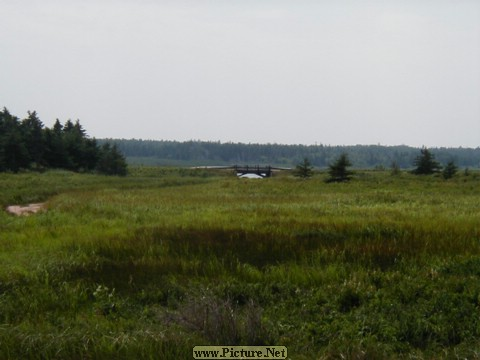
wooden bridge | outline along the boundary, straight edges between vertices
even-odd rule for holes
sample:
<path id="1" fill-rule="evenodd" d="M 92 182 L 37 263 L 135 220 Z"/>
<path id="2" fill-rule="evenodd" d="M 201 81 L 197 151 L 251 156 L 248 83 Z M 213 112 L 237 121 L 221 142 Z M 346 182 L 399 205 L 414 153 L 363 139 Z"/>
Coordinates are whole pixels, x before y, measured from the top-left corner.
<path id="1" fill-rule="evenodd" d="M 263 167 L 258 165 L 254 166 L 245 165 L 243 166 L 234 165 L 233 168 L 237 175 L 237 176 L 241 176 L 249 174 L 252 174 L 260 176 L 265 178 L 266 177 L 271 177 L 272 175 L 272 167 L 270 166 L 263 166 Z"/>
<path id="2" fill-rule="evenodd" d="M 269 165 L 265 166 L 255 165 L 254 166 L 250 165 L 235 165 L 231 166 L 198 166 L 194 168 L 201 169 L 232 169 L 237 176 L 242 176 L 250 174 L 259 176 L 264 178 L 272 176 L 274 171 L 287 170 L 291 170 L 291 168 L 273 167 Z"/>

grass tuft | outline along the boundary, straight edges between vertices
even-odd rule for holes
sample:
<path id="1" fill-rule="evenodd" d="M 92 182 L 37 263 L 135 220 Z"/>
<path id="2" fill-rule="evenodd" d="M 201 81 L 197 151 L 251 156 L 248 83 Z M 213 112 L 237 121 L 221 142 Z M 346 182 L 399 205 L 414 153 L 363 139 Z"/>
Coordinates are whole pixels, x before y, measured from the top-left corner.
<path id="1" fill-rule="evenodd" d="M 292 358 L 311 359 L 479 358 L 480 323 L 476 314 L 480 308 L 480 232 L 479 221 L 480 176 L 474 172 L 446 181 L 438 177 L 416 177 L 405 172 L 393 177 L 386 171 L 359 171 L 348 184 L 326 184 L 322 173 L 304 182 L 287 175 L 258 181 L 250 181 L 202 170 L 139 167 L 122 179 L 57 171 L 41 173 L 0 174 L 0 205 L 47 201 L 47 211 L 27 217 L 15 217 L 0 211 L 0 359 L 131 358 L 189 359 L 194 345 L 286 345 Z"/>

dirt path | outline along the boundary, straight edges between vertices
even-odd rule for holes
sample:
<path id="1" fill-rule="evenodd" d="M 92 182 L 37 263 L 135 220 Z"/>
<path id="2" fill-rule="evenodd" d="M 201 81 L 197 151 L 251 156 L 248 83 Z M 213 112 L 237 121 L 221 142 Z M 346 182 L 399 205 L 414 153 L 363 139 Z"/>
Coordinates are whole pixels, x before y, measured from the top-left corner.
<path id="1" fill-rule="evenodd" d="M 6 208 L 6 211 L 17 216 L 25 216 L 33 214 L 38 212 L 43 209 L 44 209 L 45 203 L 37 203 L 35 204 L 30 204 L 26 206 L 13 205 Z"/>

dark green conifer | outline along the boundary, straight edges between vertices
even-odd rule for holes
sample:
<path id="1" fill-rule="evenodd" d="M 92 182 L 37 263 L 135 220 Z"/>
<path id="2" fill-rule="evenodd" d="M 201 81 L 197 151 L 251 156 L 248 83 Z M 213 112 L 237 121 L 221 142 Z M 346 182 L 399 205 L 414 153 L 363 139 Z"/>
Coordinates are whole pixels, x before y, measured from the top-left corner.
<path id="1" fill-rule="evenodd" d="M 342 153 L 338 159 L 334 163 L 329 165 L 329 173 L 330 177 L 327 180 L 327 182 L 342 182 L 350 180 L 353 174 L 354 173 L 346 169 L 352 165 L 346 153 Z"/>
<path id="2" fill-rule="evenodd" d="M 313 176 L 313 167 L 308 159 L 308 158 L 305 157 L 301 163 L 297 164 L 297 165 L 294 172 L 294 176 L 299 177 L 305 179 L 310 177 Z"/>
<path id="3" fill-rule="evenodd" d="M 436 173 L 441 170 L 441 165 L 436 161 L 434 156 L 427 148 L 423 147 L 420 151 L 421 151 L 421 155 L 420 155 L 415 158 L 414 165 L 416 167 L 412 172 L 413 174 L 420 175 L 428 175 Z"/>
<path id="4" fill-rule="evenodd" d="M 442 173 L 444 179 L 449 179 L 453 177 L 457 172 L 458 171 L 458 167 L 455 165 L 454 161 L 449 161 L 447 165 L 445 167 Z"/>
<path id="5" fill-rule="evenodd" d="M 125 176 L 127 173 L 127 164 L 124 156 L 120 152 L 115 143 L 113 146 L 108 143 L 102 145 L 100 150 L 99 159 L 97 163 L 97 172 L 107 175 L 116 175 Z"/>

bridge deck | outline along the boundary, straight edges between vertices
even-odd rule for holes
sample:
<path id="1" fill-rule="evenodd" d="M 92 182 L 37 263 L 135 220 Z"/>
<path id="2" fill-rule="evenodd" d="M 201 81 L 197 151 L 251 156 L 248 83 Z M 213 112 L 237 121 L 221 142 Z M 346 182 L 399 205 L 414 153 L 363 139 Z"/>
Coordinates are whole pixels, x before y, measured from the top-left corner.
<path id="1" fill-rule="evenodd" d="M 281 171 L 285 170 L 287 171 L 292 170 L 291 168 L 281 167 L 263 166 L 257 165 L 253 166 L 249 165 L 234 165 L 232 166 L 198 166 L 193 168 L 198 169 L 219 169 L 217 170 L 232 169 L 238 175 L 254 174 L 258 175 L 262 177 L 271 177 L 274 171 Z"/>
<path id="2" fill-rule="evenodd" d="M 272 173 L 272 167 L 270 166 L 251 166 L 247 165 L 241 166 L 236 165 L 233 167 L 238 176 L 239 175 L 254 174 L 264 177 L 271 177 Z"/>

